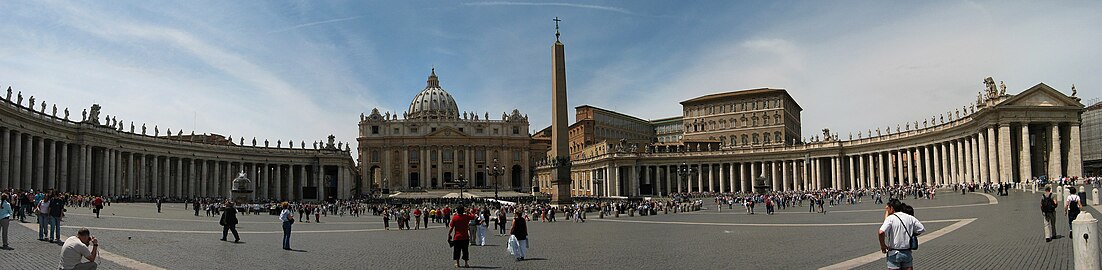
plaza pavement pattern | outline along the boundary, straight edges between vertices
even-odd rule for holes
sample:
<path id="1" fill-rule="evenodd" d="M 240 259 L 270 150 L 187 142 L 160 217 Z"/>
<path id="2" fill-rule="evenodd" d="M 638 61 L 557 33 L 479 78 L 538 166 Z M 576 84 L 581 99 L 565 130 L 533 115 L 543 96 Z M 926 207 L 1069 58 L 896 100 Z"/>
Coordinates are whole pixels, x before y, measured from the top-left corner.
<path id="1" fill-rule="evenodd" d="M 471 247 L 471 268 L 502 269 L 548 269 L 569 267 L 583 269 L 818 269 L 882 269 L 886 266 L 877 246 L 875 233 L 883 219 L 883 207 L 866 200 L 860 204 L 828 207 L 826 214 L 809 213 L 806 207 L 788 208 L 767 216 L 761 206 L 755 215 L 747 215 L 739 207 L 718 210 L 712 203 L 699 212 L 599 219 L 591 212 L 587 223 L 573 223 L 560 216 L 555 223 L 530 222 L 531 247 L 527 261 L 515 262 L 505 250 L 506 237 L 490 236 L 488 247 Z M 80 227 L 87 227 L 101 240 L 101 249 L 110 253 L 100 257 L 100 269 L 310 269 L 333 268 L 356 269 L 433 269 L 452 268 L 451 250 L 446 243 L 446 227 L 433 223 L 428 230 L 399 231 L 394 227 L 385 232 L 380 216 L 322 217 L 320 223 L 295 222 L 291 251 L 280 250 L 281 230 L 276 215 L 242 215 L 239 229 L 244 243 L 222 242 L 217 217 L 195 216 L 181 204 L 164 204 L 163 213 L 157 213 L 154 204 L 115 204 L 104 209 L 99 220 L 88 209 L 70 208 L 61 233 L 71 235 Z M 915 266 L 925 269 L 1068 269 L 1073 267 L 1066 218 L 1059 216 L 1057 230 L 1065 237 L 1044 243 L 1038 193 L 1015 191 L 1005 198 L 975 193 L 962 195 L 942 189 L 935 200 L 908 200 L 928 230 L 915 254 Z M 10 237 L 13 250 L 0 250 L 0 269 L 46 269 L 56 267 L 60 246 L 35 240 L 37 224 L 12 222 Z M 1096 209 L 1087 208 L 1096 216 L 1100 216 Z"/>

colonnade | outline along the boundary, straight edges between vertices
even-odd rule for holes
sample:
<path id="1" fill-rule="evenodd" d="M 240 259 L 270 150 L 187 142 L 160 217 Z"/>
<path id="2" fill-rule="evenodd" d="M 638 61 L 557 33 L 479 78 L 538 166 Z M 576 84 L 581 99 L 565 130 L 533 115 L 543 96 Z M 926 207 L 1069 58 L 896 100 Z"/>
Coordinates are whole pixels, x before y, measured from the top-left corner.
<path id="1" fill-rule="evenodd" d="M 839 142 L 832 148 L 779 149 L 776 153 L 763 153 L 748 157 L 722 154 L 690 161 L 676 162 L 686 158 L 670 158 L 672 154 L 654 154 L 621 161 L 585 165 L 572 170 L 574 196 L 651 196 L 687 192 L 752 192 L 756 186 L 774 191 L 877 188 L 902 185 L 943 185 L 973 183 L 1004 183 L 1030 181 L 1042 176 L 1050 178 L 1081 175 L 1079 124 L 1070 122 L 1008 122 L 982 126 L 969 133 L 956 136 L 946 136 L 942 139 L 902 140 L 886 145 L 855 141 Z M 760 184 L 755 179 L 764 177 Z"/>

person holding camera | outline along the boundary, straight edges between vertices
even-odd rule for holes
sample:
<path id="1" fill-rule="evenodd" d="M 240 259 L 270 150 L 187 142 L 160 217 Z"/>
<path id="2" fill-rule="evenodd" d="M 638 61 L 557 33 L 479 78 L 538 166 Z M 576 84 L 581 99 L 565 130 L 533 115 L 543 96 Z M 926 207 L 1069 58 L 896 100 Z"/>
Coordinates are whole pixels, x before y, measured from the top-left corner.
<path id="1" fill-rule="evenodd" d="M 90 235 L 90 231 L 86 228 L 82 228 L 78 231 L 76 236 L 72 236 L 67 239 L 62 246 L 58 268 L 59 269 L 93 270 L 97 268 L 96 260 L 98 256 L 98 241 L 95 237 Z M 87 262 L 81 262 L 83 257 Z"/>

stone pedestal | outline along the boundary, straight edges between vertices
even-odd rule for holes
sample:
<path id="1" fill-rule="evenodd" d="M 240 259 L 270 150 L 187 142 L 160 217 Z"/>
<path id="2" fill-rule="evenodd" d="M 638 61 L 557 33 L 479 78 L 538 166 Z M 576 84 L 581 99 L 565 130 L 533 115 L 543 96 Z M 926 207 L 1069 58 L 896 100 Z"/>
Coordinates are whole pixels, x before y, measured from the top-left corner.
<path id="1" fill-rule="evenodd" d="M 1099 250 L 1099 238 L 1098 231 L 1097 220 L 1088 212 L 1082 212 L 1072 224 L 1073 230 L 1069 237 L 1072 241 L 1075 266 L 1075 269 L 1088 270 L 1100 269 Z"/>

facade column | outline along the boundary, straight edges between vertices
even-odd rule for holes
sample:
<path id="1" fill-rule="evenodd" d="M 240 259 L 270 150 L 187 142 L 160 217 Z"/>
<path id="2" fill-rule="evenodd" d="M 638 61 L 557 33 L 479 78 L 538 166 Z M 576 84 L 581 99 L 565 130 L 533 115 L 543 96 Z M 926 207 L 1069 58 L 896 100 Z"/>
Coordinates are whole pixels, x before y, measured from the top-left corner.
<path id="1" fill-rule="evenodd" d="M 159 156 L 154 155 L 149 157 L 150 159 L 150 181 L 151 187 L 149 192 L 151 197 L 158 197 L 162 195 L 160 192 L 160 180 L 159 182 L 160 174 L 160 168 Z"/>
<path id="2" fill-rule="evenodd" d="M 12 155 L 10 139 L 12 131 L 6 128 L 0 128 L 1 132 L 0 133 L 0 150 L 0 185 L 4 188 L 16 188 L 12 184 L 10 156 Z"/>
<path id="3" fill-rule="evenodd" d="M 1011 136 L 1010 123 L 1000 124 L 998 128 L 998 150 L 999 176 L 1000 181 L 1008 183 L 1013 182 L 1011 143 L 1012 141 Z"/>
<path id="4" fill-rule="evenodd" d="M 812 171 L 812 182 L 810 185 L 812 190 L 818 190 L 822 188 L 822 181 L 821 177 L 822 173 L 821 158 L 816 158 L 812 160 L 813 166 Z"/>
<path id="5" fill-rule="evenodd" d="M 287 197 L 283 190 L 284 183 L 282 171 L 283 171 L 283 164 L 276 164 L 275 169 L 275 199 L 279 201 L 285 201 Z M 341 189 L 350 190 L 351 186 L 343 186 Z"/>
<path id="6" fill-rule="evenodd" d="M 748 163 L 739 163 L 739 178 L 740 188 L 742 192 L 749 192 L 751 187 L 750 183 L 746 177 L 746 174 L 750 171 L 752 166 Z"/>
<path id="7" fill-rule="evenodd" d="M 848 188 L 852 189 L 856 189 L 857 185 L 858 187 L 857 180 L 857 175 L 855 169 L 855 155 L 850 155 L 852 156 L 848 156 L 847 161 L 849 170 L 848 171 L 849 184 Z"/>
<path id="8" fill-rule="evenodd" d="M 175 196 L 180 197 L 184 196 L 183 190 L 184 184 L 183 173 L 184 169 L 183 162 L 183 158 L 176 158 L 175 179 L 173 179 L 175 190 Z"/>
<path id="9" fill-rule="evenodd" d="M 724 164 L 720 163 L 719 165 L 718 163 L 718 173 L 717 173 L 720 177 L 717 178 L 719 186 L 719 190 L 716 191 L 720 192 L 725 192 L 727 184 L 723 176 L 726 170 L 723 169 L 725 168 Z M 729 173 L 727 176 L 730 177 Z"/>
<path id="10" fill-rule="evenodd" d="M 23 177 L 22 170 L 23 142 L 22 138 L 23 134 L 17 131 L 12 131 L 14 143 L 12 146 L 13 149 L 12 154 L 11 172 L 10 179 L 11 187 L 22 189 L 27 187 L 22 181 Z"/>
<path id="11" fill-rule="evenodd" d="M 752 189 L 753 183 L 757 178 L 759 174 L 759 168 L 756 163 L 752 162 L 750 164 L 749 162 L 750 171 L 750 175 L 749 179 L 745 183 L 750 186 L 751 186 Z"/>
<path id="12" fill-rule="evenodd" d="M 1083 176 L 1081 147 L 1080 124 L 1076 123 L 1072 123 L 1069 127 L 1069 134 L 1068 161 L 1067 176 L 1079 177 Z"/>
<path id="13" fill-rule="evenodd" d="M 789 177 L 789 171 L 791 167 L 788 160 L 781 160 L 781 170 L 782 186 L 777 190 L 787 191 L 791 190 L 792 183 Z"/>
<path id="14" fill-rule="evenodd" d="M 59 161 L 59 175 L 60 179 L 59 184 L 59 189 L 64 192 L 75 192 L 71 188 L 69 175 L 68 170 L 69 162 L 69 158 L 68 147 L 71 145 L 68 143 L 60 142 L 61 146 L 60 152 L 61 152 Z M 4 154 L 4 158 L 6 161 L 7 156 Z M 1 176 L 6 174 L 0 173 Z M 5 136 L 8 132 L 4 132 Z"/>
<path id="15" fill-rule="evenodd" d="M 770 161 L 767 167 L 769 171 L 768 176 L 770 180 L 773 191 L 777 191 L 781 190 L 781 186 L 780 179 L 777 174 L 777 163 L 774 161 Z"/>
<path id="16" fill-rule="evenodd" d="M 45 152 L 48 156 L 45 160 L 45 183 L 44 190 L 52 189 L 56 190 L 58 181 L 56 173 L 56 164 L 55 160 L 59 159 L 58 158 L 57 153 L 57 140 L 51 140 L 46 146 Z"/>
<path id="17" fill-rule="evenodd" d="M 999 170 L 1000 166 L 999 167 L 998 139 L 995 126 L 991 126 L 987 128 L 987 150 L 986 163 L 988 167 L 987 172 L 989 176 L 989 181 L 995 183 L 1000 183 L 1004 180 L 1001 177 Z"/>
<path id="18" fill-rule="evenodd" d="M 1051 146 L 1049 161 L 1049 168 L 1048 179 L 1055 180 L 1063 176 L 1064 176 L 1062 168 L 1062 154 L 1060 132 L 1059 127 L 1059 123 L 1052 123 L 1051 138 Z"/>
<path id="19" fill-rule="evenodd" d="M 44 181 L 43 177 L 44 167 L 43 163 L 45 158 L 43 157 L 45 153 L 44 144 L 45 139 L 41 137 L 35 137 L 38 139 L 30 138 L 32 144 L 35 145 L 33 156 L 34 156 L 34 168 L 32 176 L 33 182 L 31 186 L 34 190 L 39 191 L 43 190 L 44 184 L 43 186 Z"/>
<path id="20" fill-rule="evenodd" d="M 966 148 L 962 152 L 964 160 L 965 174 L 965 179 L 967 183 L 973 183 L 977 182 L 975 176 L 978 172 L 975 168 L 974 158 L 973 160 L 974 147 L 975 135 L 971 135 L 961 144 Z"/>
<path id="21" fill-rule="evenodd" d="M 1023 182 L 1032 180 L 1031 159 L 1031 150 L 1029 130 L 1029 123 L 1027 122 L 1021 124 L 1020 148 L 1019 159 L 1020 177 Z"/>
<path id="22" fill-rule="evenodd" d="M 921 157 L 922 165 L 920 168 L 924 169 L 923 179 L 928 186 L 933 186 L 935 182 L 933 173 L 931 153 L 931 148 L 934 147 L 930 145 L 922 146 Z"/>

